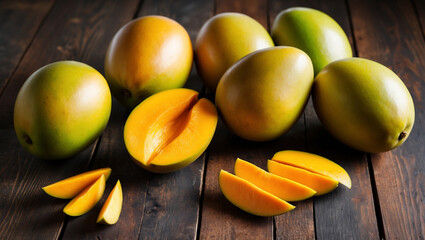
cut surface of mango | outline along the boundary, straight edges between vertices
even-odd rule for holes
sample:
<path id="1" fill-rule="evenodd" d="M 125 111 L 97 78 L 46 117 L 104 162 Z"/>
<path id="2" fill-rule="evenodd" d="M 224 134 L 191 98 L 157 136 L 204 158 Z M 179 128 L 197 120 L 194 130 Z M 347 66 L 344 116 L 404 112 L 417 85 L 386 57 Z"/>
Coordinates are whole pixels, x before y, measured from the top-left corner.
<path id="1" fill-rule="evenodd" d="M 329 177 L 340 182 L 342 184 L 351 189 L 351 179 L 347 172 L 340 166 L 334 162 L 328 159 L 315 154 L 300 151 L 288 150 L 278 152 L 273 156 L 272 160 L 289 165 L 300 168 Z"/>
<path id="2" fill-rule="evenodd" d="M 269 172 L 282 177 L 287 178 L 309 187 L 316 191 L 316 197 L 330 192 L 334 190 L 338 185 L 338 181 L 323 175 L 315 173 L 299 168 L 288 165 L 271 160 L 268 160 L 268 170 Z"/>
<path id="3" fill-rule="evenodd" d="M 122 189 L 120 181 L 118 180 L 115 186 L 112 190 L 107 199 L 102 207 L 97 220 L 97 223 L 106 224 L 110 225 L 114 224 L 118 221 L 121 211 L 122 207 L 123 199 Z"/>
<path id="4" fill-rule="evenodd" d="M 72 177 L 65 179 L 42 188 L 46 193 L 54 197 L 64 199 L 68 199 L 72 198 L 76 196 L 91 184 L 93 183 L 103 175 L 105 176 L 105 181 L 108 179 L 111 173 L 111 168 L 101 168 L 76 175 Z"/>
<path id="5" fill-rule="evenodd" d="M 63 212 L 70 216 L 79 216 L 84 214 L 93 208 L 102 196 L 105 188 L 105 176 L 103 175 L 91 185 L 86 188 L 68 203 L 63 210 Z"/>
<path id="6" fill-rule="evenodd" d="M 316 192 L 316 191 L 298 182 L 267 172 L 260 168 L 248 162 L 238 158 L 235 163 L 234 171 L 236 176 L 240 177 L 252 183 L 258 187 L 284 200 L 289 201 L 298 201 L 306 199 L 313 196 Z"/>
<path id="7" fill-rule="evenodd" d="M 221 169 L 219 176 L 219 182 L 220 188 L 223 194 L 232 204 L 249 213 L 259 216 L 276 216 L 290 211 L 296 207 L 270 193 L 259 188 L 246 180 L 225 171 Z"/>

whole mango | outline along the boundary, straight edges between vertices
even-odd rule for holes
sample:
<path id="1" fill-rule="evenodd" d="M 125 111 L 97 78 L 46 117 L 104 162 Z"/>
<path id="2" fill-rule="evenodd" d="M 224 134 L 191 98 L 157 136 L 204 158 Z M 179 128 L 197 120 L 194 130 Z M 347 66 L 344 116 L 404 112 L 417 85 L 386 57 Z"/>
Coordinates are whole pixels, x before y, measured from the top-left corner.
<path id="1" fill-rule="evenodd" d="M 312 92 L 314 107 L 319 118 L 326 129 L 336 138 L 347 145 L 358 150 L 373 153 L 388 151 L 402 144 L 408 137 L 414 124 L 415 112 L 412 98 L 407 88 L 398 76 L 388 68 L 376 62 L 360 58 L 350 58 L 333 62 L 326 67 L 317 75 Z"/>
<path id="2" fill-rule="evenodd" d="M 215 101 L 224 121 L 235 134 L 248 140 L 259 141 L 271 140 L 280 136 L 292 126 L 303 112 L 310 94 L 314 78 L 312 62 L 306 53 L 293 47 L 274 47 L 257 51 L 246 56 L 229 68 L 220 80 L 217 88 Z"/>
<path id="3" fill-rule="evenodd" d="M 146 98 L 156 93 L 164 90 L 183 87 L 190 73 L 193 61 L 193 51 L 190 38 L 186 30 L 180 24 L 173 20 L 162 16 L 145 16 L 131 21 L 122 27 L 115 35 L 109 45 L 105 58 L 105 75 L 111 89 L 112 95 L 124 105 L 129 108 L 133 108 Z"/>
<path id="4" fill-rule="evenodd" d="M 326 14 L 320 11 L 314 9 L 302 7 L 294 7 L 280 12 L 276 18 L 272 26 L 271 34 L 276 45 L 291 46 L 299 48 L 309 55 L 313 63 L 315 76 L 328 64 L 336 60 L 352 57 L 352 50 L 350 44 L 346 35 L 336 21 Z"/>
<path id="5" fill-rule="evenodd" d="M 227 69 L 240 59 L 250 53 L 257 50 L 275 46 L 269 34 L 260 23 L 248 16 L 240 13 L 221 13 L 209 19 L 202 27 L 197 37 L 195 44 L 195 61 L 198 72 L 205 85 L 210 89 L 215 91 L 220 79 Z"/>
<path id="6" fill-rule="evenodd" d="M 32 74 L 21 87 L 16 100 L 14 110 L 14 126 L 19 141 L 25 149 L 35 156 L 46 159 L 60 159 L 72 156 L 88 146 L 102 133 L 109 119 L 111 108 L 111 94 L 107 83 L 103 76 L 93 68 L 83 63 L 72 61 L 61 61 L 44 66 Z"/>

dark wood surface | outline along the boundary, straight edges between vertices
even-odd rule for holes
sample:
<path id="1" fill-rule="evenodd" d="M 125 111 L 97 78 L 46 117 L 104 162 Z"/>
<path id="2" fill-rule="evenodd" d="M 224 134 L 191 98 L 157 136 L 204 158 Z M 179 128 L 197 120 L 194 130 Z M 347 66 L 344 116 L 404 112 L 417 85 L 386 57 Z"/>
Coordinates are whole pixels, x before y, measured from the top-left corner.
<path id="1" fill-rule="evenodd" d="M 425 239 L 425 102 L 425 12 L 424 0 L 369 1 L 365 0 L 285 0 L 239 0 L 235 1 L 215 0 L 127 0 L 123 1 L 105 0 L 84 1 L 50 0 L 37 1 L 23 0 L 2 0 L 0 7 L 0 239 Z M 129 112 L 114 99 L 111 118 L 102 136 L 86 150 L 67 160 L 56 162 L 41 160 L 30 155 L 19 144 L 13 128 L 13 108 L 17 93 L 28 76 L 43 65 L 60 60 L 76 60 L 87 63 L 103 73 L 104 56 L 109 42 L 120 27 L 132 19 L 146 15 L 164 15 L 176 20 L 187 29 L 193 44 L 203 23 L 217 13 L 232 11 L 245 13 L 257 20 L 268 30 L 277 14 L 282 10 L 294 6 L 305 6 L 321 10 L 333 17 L 346 32 L 356 56 L 372 59 L 389 67 L 403 79 L 414 99 L 416 114 L 415 126 L 408 140 L 397 149 L 382 154 L 369 154 L 356 151 L 338 142 L 323 129 L 310 101 L 304 113 L 292 129 L 283 136 L 273 141 L 258 143 L 243 140 L 231 134 L 220 120 L 215 136 L 206 152 L 190 166 L 174 173 L 154 174 L 137 167 L 129 157 L 123 141 L 123 127 Z M 234 160 L 239 157 L 265 168 L 267 160 L 276 152 L 285 149 L 295 149 L 317 153 L 333 160 L 345 168 L 352 178 L 353 186 L 351 190 L 342 186 L 330 194 L 295 203 L 296 210 L 276 217 L 258 217 L 245 213 L 228 202 L 221 193 L 218 184 L 219 169 L 233 171 Z M 106 226 L 94 223 L 102 203 L 81 217 L 68 217 L 61 211 L 68 201 L 51 198 L 42 191 L 41 187 L 88 170 L 110 166 L 113 170 L 104 192 L 108 194 L 118 179 L 122 182 L 124 202 L 120 219 L 116 225 Z M 213 93 L 204 89 L 194 66 L 186 86 L 213 100 Z"/>

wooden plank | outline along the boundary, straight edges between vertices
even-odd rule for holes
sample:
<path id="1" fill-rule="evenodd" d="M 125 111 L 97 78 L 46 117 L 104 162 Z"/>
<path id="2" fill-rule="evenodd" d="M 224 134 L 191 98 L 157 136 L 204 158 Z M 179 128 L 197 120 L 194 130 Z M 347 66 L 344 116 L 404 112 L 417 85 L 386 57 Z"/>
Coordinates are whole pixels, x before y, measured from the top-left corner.
<path id="1" fill-rule="evenodd" d="M 0 205 L 1 222 L 0 227 L 0 239 L 6 239 L 10 238 L 17 239 L 47 239 L 58 238 L 66 217 L 62 210 L 68 201 L 53 199 L 42 192 L 41 187 L 64 178 L 80 173 L 87 170 L 94 145 L 72 158 L 65 161 L 51 162 L 38 159 L 25 152 L 18 142 L 13 129 L 13 107 L 17 92 L 27 77 L 37 69 L 44 65 L 54 61 L 69 59 L 79 60 L 88 63 L 97 68 L 103 64 L 103 60 L 97 60 L 100 51 L 103 55 L 106 48 L 104 41 L 105 28 L 111 28 L 119 23 L 114 18 L 110 18 L 109 22 L 105 22 L 106 16 L 104 10 L 111 6 L 112 1 L 108 3 L 101 1 L 88 3 L 84 1 L 59 1 L 53 7 L 51 12 L 40 29 L 22 61 L 0 99 L 0 145 L 9 147 L 1 148 L 0 157 L 1 166 L 0 173 L 0 194 L 2 201 Z"/>
<path id="2" fill-rule="evenodd" d="M 35 3 L 25 0 L 7 0 L 0 2 L 0 82 L 0 95 L 2 94 L 6 85 L 16 68 L 23 55 L 31 42 L 39 27 L 45 17 L 49 11 L 55 0 L 46 0 L 38 1 Z"/>
<path id="3" fill-rule="evenodd" d="M 233 173 L 234 160 L 238 157 L 253 163 L 265 169 L 267 160 L 271 158 L 275 152 L 285 149 L 297 149 L 302 150 L 305 145 L 304 118 L 301 118 L 290 131 L 282 137 L 272 141 L 260 143 L 243 140 L 231 133 L 220 119 L 219 126 L 210 148 L 207 167 L 204 191 L 201 227 L 200 236 L 201 239 L 272 239 L 275 235 L 273 227 L 273 218 L 257 217 L 244 212 L 233 205 L 225 199 L 220 190 L 218 183 L 218 173 L 222 169 Z M 217 1 L 216 7 L 217 13 L 224 12 L 242 12 L 254 18 L 267 28 L 268 23 L 267 14 L 267 3 L 264 1 Z M 280 222 L 288 222 L 295 218 L 308 216 L 311 220 L 313 217 L 312 207 L 302 203 L 294 203 L 297 208 L 296 210 L 275 218 L 276 225 L 281 225 Z M 285 228 L 290 233 L 299 232 L 299 228 L 295 229 Z M 277 235 L 282 235 L 284 232 L 276 232 Z M 314 235 L 314 228 L 310 231 Z M 314 226 L 312 220 L 310 226 Z M 294 234 L 291 236 L 303 236 Z"/>
<path id="4" fill-rule="evenodd" d="M 401 146 L 394 150 L 384 153 L 371 155 L 374 175 L 380 208 L 382 214 L 383 236 L 387 239 L 423 239 L 425 235 L 425 191 L 424 187 L 425 165 L 423 158 L 425 151 L 424 143 L 425 137 L 423 130 L 425 125 L 425 117 L 423 109 L 425 103 L 422 96 L 425 91 L 425 84 L 423 80 L 425 73 L 425 43 L 415 11 L 410 1 L 371 1 L 362 0 L 358 1 L 349 1 L 358 51 L 360 57 L 369 58 L 389 67 L 404 81 L 411 93 L 415 104 L 416 114 L 415 125 L 407 141 Z"/>

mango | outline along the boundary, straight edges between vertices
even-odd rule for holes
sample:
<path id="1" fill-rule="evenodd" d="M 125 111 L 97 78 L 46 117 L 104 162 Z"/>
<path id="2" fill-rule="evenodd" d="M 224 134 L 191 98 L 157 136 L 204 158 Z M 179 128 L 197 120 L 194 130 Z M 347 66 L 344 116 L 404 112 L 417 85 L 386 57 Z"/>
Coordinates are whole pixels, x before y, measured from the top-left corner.
<path id="1" fill-rule="evenodd" d="M 60 181 L 49 185 L 42 188 L 45 192 L 51 196 L 58 198 L 65 199 L 69 199 L 74 197 L 81 192 L 85 188 L 90 185 L 98 179 L 104 174 L 105 182 L 109 177 L 111 173 L 111 168 L 101 168 L 103 169 L 98 169 L 79 174 L 69 178 Z"/>
<path id="2" fill-rule="evenodd" d="M 61 159 L 70 157 L 81 151 L 93 143 L 106 127 L 111 111 L 111 94 L 107 83 L 101 74 L 93 68 L 83 63 L 72 61 L 60 61 L 44 66 L 32 74 L 24 83 L 17 96 L 14 108 L 14 128 L 20 143 L 30 153 L 40 158 L 47 159 Z"/>
<path id="3" fill-rule="evenodd" d="M 304 200 L 311 197 L 315 195 L 316 191 L 304 185 L 286 178 L 281 177 L 272 173 L 269 173 L 258 167 L 248 162 L 238 158 L 235 163 L 234 169 L 235 175 L 244 179 L 255 185 L 260 188 L 286 201 L 297 201 Z"/>
<path id="4" fill-rule="evenodd" d="M 302 7 L 293 7 L 285 10 L 279 13 L 275 19 L 271 31 L 271 35 L 276 45 L 291 46 L 299 48 L 309 55 L 313 63 L 315 76 L 328 64 L 339 59 L 352 57 L 352 50 L 350 44 L 346 35 L 336 21 L 326 14 L 320 11 L 314 9 Z"/>
<path id="5" fill-rule="evenodd" d="M 286 150 L 275 153 L 272 159 L 274 161 L 296 167 L 315 173 L 317 173 L 326 176 L 335 180 L 346 186 L 347 188 L 351 188 L 351 179 L 347 172 L 340 166 L 334 162 L 328 159 L 318 155 L 306 152 L 290 150 Z"/>
<path id="6" fill-rule="evenodd" d="M 221 79 L 217 88 L 215 101 L 224 121 L 234 134 L 246 139 L 256 141 L 265 141 L 277 138 L 286 132 L 297 120 L 304 110 L 313 84 L 313 66 L 309 57 L 301 50 L 291 47 L 274 47 L 257 51 L 248 55 L 229 68 Z"/>
<path id="7" fill-rule="evenodd" d="M 318 196 L 326 194 L 332 191 L 338 187 L 339 181 L 335 180 L 324 175 L 319 174 L 308 171 L 301 168 L 295 167 L 285 164 L 280 163 L 276 161 L 268 160 L 267 168 L 270 173 L 289 179 L 304 185 L 312 189 L 316 192 L 315 196 Z"/>
<path id="8" fill-rule="evenodd" d="M 115 35 L 111 41 L 107 50 L 105 58 L 105 72 L 106 78 L 110 86 L 113 96 L 124 105 L 132 109 L 140 103 L 144 99 L 156 93 L 164 90 L 183 87 L 190 73 L 193 61 L 193 51 L 191 41 L 187 32 L 180 24 L 173 20 L 162 16 L 145 16 L 131 21 L 122 27 Z"/>
<path id="9" fill-rule="evenodd" d="M 223 194 L 232 204 L 249 213 L 259 216 L 276 216 L 290 211 L 296 207 L 270 193 L 258 187 L 246 180 L 225 171 L 221 169 L 219 176 L 219 185 Z"/>
<path id="10" fill-rule="evenodd" d="M 408 90 L 402 81 L 393 71 L 378 63 L 370 60 L 359 58 L 351 58 L 333 62 L 323 69 L 316 77 L 312 94 L 315 111 L 323 125 L 336 139 L 355 149 L 366 152 L 375 153 L 388 151 L 402 144 L 408 137 L 414 124 L 415 112 L 413 100 Z"/>
<path id="11" fill-rule="evenodd" d="M 248 16 L 240 13 L 234 13 L 230 12 L 219 14 L 211 18 L 203 25 L 198 34 L 195 44 L 195 60 L 198 73 L 206 86 L 211 90 L 215 91 L 220 79 L 227 69 L 240 59 L 248 54 L 257 50 L 275 46 L 269 34 L 260 23 Z"/>
<path id="12" fill-rule="evenodd" d="M 177 89 L 167 90 L 156 94 L 146 99 L 133 110 L 126 121 L 124 129 L 124 139 L 127 150 L 134 161 L 140 166 L 150 171 L 163 173 L 175 171 L 188 165 L 197 159 L 206 149 L 211 141 L 216 129 L 218 117 L 216 108 L 210 101 L 204 98 L 198 100 L 198 93 L 193 90 L 181 88 Z"/>
<path id="13" fill-rule="evenodd" d="M 103 175 L 91 185 L 86 188 L 67 204 L 63 210 L 63 212 L 70 216 L 78 216 L 82 215 L 86 213 L 94 207 L 101 198 L 104 192 L 105 186 L 105 176 Z"/>
<path id="14" fill-rule="evenodd" d="M 115 224 L 118 220 L 121 212 L 123 200 L 122 188 L 119 179 L 109 195 L 107 199 L 102 207 L 96 222 L 99 223 L 104 224 L 111 225 Z"/>

